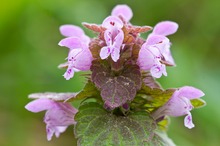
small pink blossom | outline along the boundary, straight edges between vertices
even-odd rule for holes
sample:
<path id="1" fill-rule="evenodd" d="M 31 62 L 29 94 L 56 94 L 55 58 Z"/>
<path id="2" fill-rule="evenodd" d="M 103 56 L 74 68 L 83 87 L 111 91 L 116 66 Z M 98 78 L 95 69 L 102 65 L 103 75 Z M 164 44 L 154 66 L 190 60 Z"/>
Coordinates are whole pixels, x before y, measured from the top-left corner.
<path id="1" fill-rule="evenodd" d="M 56 137 L 59 137 L 60 133 L 64 132 L 69 125 L 77 124 L 76 123 L 74 120 L 74 116 L 77 112 L 78 110 L 73 107 L 68 103 L 58 102 L 45 98 L 40 98 L 42 99 L 37 99 L 27 104 L 25 107 L 28 110 L 35 113 L 40 112 L 46 110 L 46 115 L 45 113 L 44 121 L 46 124 L 47 137 L 48 141 L 50 141 L 53 135 L 54 133 Z"/>
<path id="2" fill-rule="evenodd" d="M 111 57 L 114 62 L 117 62 L 120 56 L 120 50 L 123 42 L 124 36 L 124 34 L 121 28 L 123 27 L 123 24 L 121 20 L 117 17 L 113 16 L 109 16 L 103 21 L 102 26 L 106 28 L 105 32 L 104 33 L 104 37 L 106 44 L 106 46 L 105 46 L 101 49 L 100 54 L 101 59 L 106 59 L 111 53 Z"/>
<path id="3" fill-rule="evenodd" d="M 145 43 L 142 46 L 140 50 L 138 59 L 138 63 L 140 67 L 140 69 L 150 71 L 153 77 L 160 78 L 162 75 L 163 73 L 166 77 L 167 73 L 166 70 L 165 65 L 161 63 L 162 57 L 158 44 L 164 39 L 164 37 L 155 35 L 151 35 L 153 36 L 149 36 Z"/>
<path id="4" fill-rule="evenodd" d="M 68 57 L 68 68 L 64 75 L 64 78 L 65 76 L 66 80 L 68 80 L 74 76 L 74 72 L 82 71 L 86 71 L 90 70 L 90 68 L 92 60 L 93 60 L 92 55 L 89 49 L 85 48 L 86 49 L 82 49 L 78 48 L 79 49 L 74 49 L 70 50 Z"/>
<path id="5" fill-rule="evenodd" d="M 64 46 L 70 49 L 68 57 L 68 66 L 67 70 L 63 76 L 68 80 L 74 76 L 74 72 L 82 71 L 86 71 L 90 69 L 91 63 L 93 59 L 92 55 L 88 47 L 89 47 L 89 43 L 90 41 L 89 37 L 85 35 L 83 30 L 77 26 L 71 25 L 64 25 L 60 27 L 61 34 L 62 34 L 65 36 L 67 36 L 67 38 L 62 39 L 59 43 L 60 46 Z"/>
<path id="6" fill-rule="evenodd" d="M 156 120 L 166 115 L 175 117 L 180 116 L 187 115 L 184 120 L 184 125 L 190 129 L 194 127 L 194 125 L 192 121 L 192 116 L 190 112 L 193 108 L 193 106 L 190 101 L 190 100 L 202 97 L 204 94 L 202 91 L 193 87 L 187 86 L 180 88 L 174 92 L 174 93 L 167 103 L 154 112 L 152 115 L 155 119 Z"/>
<path id="7" fill-rule="evenodd" d="M 165 36 L 170 35 L 176 32 L 178 28 L 178 24 L 174 23 L 176 22 L 165 21 L 163 22 L 161 22 L 156 25 L 153 31 L 148 37 L 145 43 L 143 44 L 139 53 L 138 63 L 141 69 L 143 70 L 147 70 L 151 72 L 152 76 L 159 78 L 164 74 L 166 76 L 167 76 L 165 64 L 173 66 L 175 65 L 175 63 L 171 54 L 170 50 L 170 46 L 171 44 L 169 40 L 169 39 Z M 151 52 L 157 52 L 156 54 Z M 150 58 L 148 57 L 151 56 Z M 148 60 L 151 59 L 153 60 Z"/>

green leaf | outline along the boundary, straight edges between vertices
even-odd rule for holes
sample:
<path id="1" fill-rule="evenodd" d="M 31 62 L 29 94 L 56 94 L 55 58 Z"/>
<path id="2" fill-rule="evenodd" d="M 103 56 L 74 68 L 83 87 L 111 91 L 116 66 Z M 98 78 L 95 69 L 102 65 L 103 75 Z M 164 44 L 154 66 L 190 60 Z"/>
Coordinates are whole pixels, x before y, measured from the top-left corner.
<path id="1" fill-rule="evenodd" d="M 192 106 L 193 104 L 194 108 L 198 108 L 202 107 L 206 105 L 206 102 L 204 100 L 200 99 L 192 99 L 191 101 L 190 99 Z"/>
<path id="2" fill-rule="evenodd" d="M 132 113 L 127 116 L 117 116 L 113 114 L 108 112 L 99 104 L 90 102 L 91 103 L 86 103 L 81 106 L 80 107 L 78 112 L 75 116 L 75 120 L 77 123 L 74 130 L 76 138 L 78 139 L 78 144 L 82 146 L 107 146 L 111 145 L 116 146 L 150 146 L 159 145 L 163 146 L 164 145 L 168 145 L 166 140 L 159 136 L 155 131 L 157 127 L 155 121 L 144 111 Z"/>
<path id="3" fill-rule="evenodd" d="M 158 88 L 152 88 L 143 84 L 141 89 L 142 90 L 138 91 L 138 96 L 143 97 L 141 98 L 145 99 L 145 106 L 149 108 L 150 112 L 151 111 L 158 108 L 159 107 L 163 106 L 171 97 L 176 90 L 177 89 L 169 89 L 165 90 Z"/>
<path id="4" fill-rule="evenodd" d="M 101 94 L 100 93 L 95 86 L 89 79 L 87 83 L 84 87 L 83 90 L 79 92 L 76 96 L 74 100 L 77 99 L 75 100 L 80 100 L 90 97 L 97 97 Z"/>

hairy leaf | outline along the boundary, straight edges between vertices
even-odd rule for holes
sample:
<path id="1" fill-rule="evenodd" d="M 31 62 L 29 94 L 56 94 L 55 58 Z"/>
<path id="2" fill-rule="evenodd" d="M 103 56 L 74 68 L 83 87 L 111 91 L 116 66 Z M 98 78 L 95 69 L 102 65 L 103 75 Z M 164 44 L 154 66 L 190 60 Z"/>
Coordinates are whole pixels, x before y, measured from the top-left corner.
<path id="1" fill-rule="evenodd" d="M 33 93 L 27 96 L 30 98 L 34 99 L 45 98 L 50 99 L 56 101 L 63 101 L 61 102 L 65 101 L 68 101 L 72 99 L 75 99 L 75 95 L 76 97 L 77 93 L 70 93 L 72 92 L 63 93 L 49 92 L 46 92 L 42 93 Z"/>
<path id="2" fill-rule="evenodd" d="M 147 145 L 153 146 L 154 144 L 163 145 L 167 145 L 167 141 L 155 133 L 156 125 L 153 119 L 144 111 L 140 112 L 132 113 L 126 117 L 124 116 L 117 116 L 111 113 L 108 113 L 102 106 L 97 103 L 89 103 L 85 104 L 80 107 L 78 113 L 74 116 L 77 123 L 74 130 L 76 138 L 78 139 L 78 144 L 82 146 L 106 146 L 110 145 L 121 146 L 149 146 Z"/>
<path id="3" fill-rule="evenodd" d="M 143 83 L 147 86 L 151 88 L 163 88 L 161 86 L 153 77 L 149 72 L 144 72 L 142 73 L 143 79 Z"/>
<path id="4" fill-rule="evenodd" d="M 158 83 L 150 73 L 151 72 L 144 72 L 142 73 L 143 81 L 144 85 L 150 87 L 151 88 L 155 88 L 162 89 L 161 85 Z"/>
<path id="5" fill-rule="evenodd" d="M 176 90 L 177 89 L 169 89 L 165 90 L 158 88 L 152 88 L 148 86 L 147 86 L 144 84 L 142 84 L 142 88 L 141 89 L 138 93 L 138 96 L 143 97 L 141 98 L 145 99 L 145 104 L 144 106 L 150 111 L 152 111 L 158 108 L 159 107 L 164 105 L 171 97 Z M 134 101 L 135 103 L 135 100 Z"/>
<path id="6" fill-rule="evenodd" d="M 92 53 L 93 58 L 98 59 L 100 59 L 100 55 L 99 55 L 101 48 L 105 45 L 99 42 L 101 41 L 97 38 L 94 39 L 92 39 L 89 44 L 89 48 L 91 53 Z"/>
<path id="7" fill-rule="evenodd" d="M 98 96 L 99 94 L 99 92 L 93 83 L 89 80 L 85 86 L 82 91 L 81 91 L 76 95 L 75 99 L 79 100 L 94 96 Z"/>
<path id="8" fill-rule="evenodd" d="M 131 35 L 129 31 L 128 31 L 126 27 L 123 27 L 122 29 L 124 33 L 124 37 L 123 44 L 129 44 L 134 43 L 135 39 L 135 37 Z"/>
<path id="9" fill-rule="evenodd" d="M 157 131 L 158 132 L 154 132 L 156 133 L 150 144 L 150 146 L 176 146 L 170 138 L 168 138 L 167 134 L 165 132 Z"/>
<path id="10" fill-rule="evenodd" d="M 140 41 L 140 44 L 136 43 L 133 45 L 132 54 L 132 58 L 135 60 L 137 60 L 139 56 L 139 52 L 141 48 L 141 46 L 143 42 L 141 43 Z M 139 38 L 138 40 L 140 40 Z"/>
<path id="11" fill-rule="evenodd" d="M 152 27 L 148 26 L 132 26 L 129 31 L 131 32 L 129 33 L 142 33 L 152 30 Z"/>
<path id="12" fill-rule="evenodd" d="M 107 29 L 99 25 L 95 24 L 90 24 L 85 22 L 81 24 L 84 24 L 82 25 L 89 29 L 95 32 L 102 32 L 106 30 Z"/>
<path id="13" fill-rule="evenodd" d="M 96 87 L 100 89 L 102 98 L 107 106 L 112 109 L 113 109 L 122 105 L 127 102 L 132 101 L 136 95 L 136 91 L 140 89 L 141 85 L 141 75 L 139 69 L 137 65 L 125 65 L 123 70 L 118 73 L 112 72 L 110 66 L 102 64 L 98 62 L 93 62 L 93 64 L 91 68 L 92 72 L 92 81 L 95 83 Z"/>

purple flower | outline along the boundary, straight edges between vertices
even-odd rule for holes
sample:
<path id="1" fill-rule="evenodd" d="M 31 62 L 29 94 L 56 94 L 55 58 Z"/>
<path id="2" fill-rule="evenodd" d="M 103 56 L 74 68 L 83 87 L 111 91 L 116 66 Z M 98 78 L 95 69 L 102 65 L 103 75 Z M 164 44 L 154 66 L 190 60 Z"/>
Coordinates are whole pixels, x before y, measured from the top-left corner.
<path id="1" fill-rule="evenodd" d="M 175 22 L 165 21 L 164 22 L 158 23 L 155 27 L 153 31 L 148 37 L 146 41 L 142 46 L 139 53 L 138 62 L 139 65 L 142 70 L 146 70 L 151 72 L 152 76 L 159 78 L 163 75 L 167 76 L 165 64 L 169 65 L 174 66 L 175 64 L 170 51 L 170 44 L 171 44 L 169 40 L 166 36 L 174 33 L 177 31 L 178 26 Z"/>
<path id="2" fill-rule="evenodd" d="M 162 75 L 163 73 L 166 77 L 167 73 L 166 70 L 165 65 L 161 63 L 162 57 L 160 50 L 159 51 L 160 44 L 159 44 L 164 38 L 163 36 L 155 35 L 150 35 L 147 40 L 142 46 L 140 50 L 138 59 L 138 63 L 140 67 L 140 69 L 150 71 L 153 77 L 160 78 Z"/>
<path id="3" fill-rule="evenodd" d="M 79 49 L 74 49 L 70 50 L 68 57 L 68 68 L 64 75 L 64 77 L 68 80 L 74 76 L 74 72 L 82 71 L 86 71 L 90 69 L 91 63 L 93 59 L 92 55 L 89 49 L 87 48 L 83 48 L 85 49 L 77 48 Z"/>
<path id="4" fill-rule="evenodd" d="M 60 27 L 61 34 L 62 34 L 65 36 L 67 36 L 67 38 L 61 40 L 59 43 L 60 46 L 64 46 L 69 48 L 70 49 L 68 57 L 68 66 L 67 70 L 64 75 L 67 81 L 68 80 L 74 76 L 74 72 L 81 71 L 86 71 L 90 69 L 91 63 L 93 59 L 92 55 L 88 47 L 89 47 L 89 43 L 90 41 L 89 37 L 85 35 L 83 30 L 80 28 L 76 26 L 72 25 L 64 25 Z"/>
<path id="5" fill-rule="evenodd" d="M 74 116 L 77 112 L 77 110 L 68 103 L 58 102 L 45 98 L 40 98 L 42 99 L 37 99 L 27 104 L 25 107 L 28 110 L 35 113 L 40 112 L 46 110 L 46 115 L 45 113 L 44 121 L 46 124 L 47 137 L 48 141 L 50 141 L 53 135 L 54 133 L 56 137 L 59 137 L 60 133 L 64 132 L 69 125 L 77 124 L 76 123 L 74 120 Z"/>
<path id="6" fill-rule="evenodd" d="M 114 16 L 122 16 L 125 21 L 129 22 L 133 15 L 133 13 L 131 9 L 131 8 L 126 5 L 117 5 L 117 6 L 113 8 L 111 15 Z"/>
<path id="7" fill-rule="evenodd" d="M 123 22 L 117 17 L 113 16 L 109 16 L 103 21 L 102 26 L 106 28 L 105 32 L 104 33 L 104 38 L 107 46 L 105 46 L 101 49 L 100 54 L 101 59 L 106 59 L 111 53 L 111 57 L 114 62 L 117 62 L 120 56 L 120 50 L 123 42 L 124 36 L 124 34 L 121 28 L 123 27 Z"/>
<path id="8" fill-rule="evenodd" d="M 161 107 L 152 114 L 155 120 L 160 119 L 160 118 L 166 116 L 164 115 L 176 117 L 179 116 L 187 115 L 184 120 L 184 125 L 190 129 L 194 127 L 194 125 L 192 121 L 192 116 L 190 112 L 193 108 L 193 106 L 190 101 L 190 100 L 202 97 L 204 94 L 202 91 L 193 87 L 187 86 L 183 86 L 185 87 L 180 88 L 174 92 L 174 93 L 167 103 L 163 106 Z"/>

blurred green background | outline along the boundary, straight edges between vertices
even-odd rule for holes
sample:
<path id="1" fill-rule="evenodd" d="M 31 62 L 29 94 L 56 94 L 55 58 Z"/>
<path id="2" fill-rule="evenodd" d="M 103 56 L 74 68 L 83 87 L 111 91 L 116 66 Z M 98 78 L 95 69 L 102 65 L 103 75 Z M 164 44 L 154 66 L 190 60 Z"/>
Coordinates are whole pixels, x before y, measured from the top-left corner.
<path id="1" fill-rule="evenodd" d="M 46 138 L 45 125 L 43 122 L 44 113 L 31 113 L 25 110 L 24 106 L 30 101 L 27 97 L 28 94 L 35 92 L 51 91 L 58 92 L 79 91 L 83 86 L 83 77 L 78 74 L 72 79 L 67 81 L 61 76 L 66 70 L 58 70 L 57 65 L 64 62 L 67 55 L 68 49 L 59 47 L 57 44 L 63 38 L 59 32 L 59 26 L 63 24 L 70 24 L 81 25 L 81 22 L 87 22 L 100 24 L 106 16 L 110 15 L 111 10 L 115 5 L 123 3 L 128 4 L 133 10 L 134 16 L 131 22 L 136 25 L 148 25 L 153 26 L 158 22 L 164 20 L 171 20 L 179 23 L 179 29 L 177 33 L 169 37 L 173 43 L 172 50 L 177 66 L 174 68 L 168 68 L 168 77 L 163 77 L 160 81 L 165 88 L 174 87 L 180 87 L 186 85 L 191 85 L 203 90 L 206 95 L 203 99 L 207 101 L 207 106 L 198 110 L 193 111 L 193 120 L 196 126 L 193 130 L 189 130 L 183 126 L 183 117 L 173 118 L 168 133 L 175 143 L 180 146 L 216 146 L 220 144 L 220 108 L 219 104 L 220 78 L 220 47 L 219 43 L 220 39 L 220 1 L 218 0 L 157 0 L 112 0 L 108 1 L 90 0 L 32 0 L 2 0 L 0 6 L 0 146 L 7 146 L 70 146 L 77 145 L 74 139 L 72 127 L 68 128 L 67 132 L 61 135 L 59 139 L 53 138 L 51 142 L 47 142 Z M 86 30 L 87 35 L 94 36 L 92 32 Z"/>

